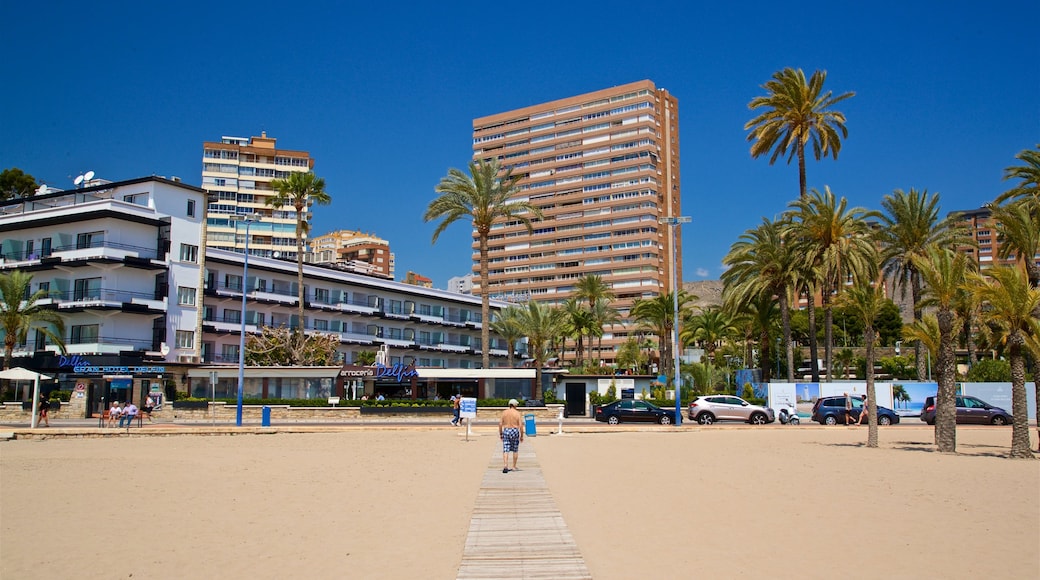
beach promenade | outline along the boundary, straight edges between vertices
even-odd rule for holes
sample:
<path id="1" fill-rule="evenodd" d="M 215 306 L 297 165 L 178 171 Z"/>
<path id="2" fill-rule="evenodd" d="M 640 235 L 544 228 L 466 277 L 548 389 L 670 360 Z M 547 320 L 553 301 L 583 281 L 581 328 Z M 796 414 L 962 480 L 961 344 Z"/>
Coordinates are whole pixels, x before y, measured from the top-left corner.
<path id="1" fill-rule="evenodd" d="M 520 471 L 502 474 L 498 433 L 492 425 L 477 425 L 467 439 L 464 429 L 419 425 L 301 426 L 272 429 L 168 425 L 97 437 L 84 428 L 57 429 L 41 437 L 0 441 L 0 578 L 541 578 L 560 577 L 597 578 L 760 576 L 810 578 L 833 576 L 833 567 L 817 564 L 829 554 L 848 554 L 847 577 L 968 578 L 991 572 L 995 562 L 1011 578 L 1033 577 L 1040 566 L 1040 462 L 1006 460 L 1011 428 L 958 428 L 959 455 L 936 454 L 929 427 L 882 429 L 880 449 L 865 449 L 866 429 L 837 428 L 604 426 L 591 424 L 549 436 L 547 424 L 522 444 Z"/>

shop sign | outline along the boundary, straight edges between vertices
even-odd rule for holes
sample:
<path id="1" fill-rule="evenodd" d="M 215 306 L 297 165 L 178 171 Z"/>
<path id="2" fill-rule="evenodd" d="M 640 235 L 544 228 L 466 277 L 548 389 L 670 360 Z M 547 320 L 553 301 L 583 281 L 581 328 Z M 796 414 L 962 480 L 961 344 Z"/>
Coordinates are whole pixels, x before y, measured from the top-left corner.
<path id="1" fill-rule="evenodd" d="M 60 355 L 58 367 L 63 368 L 71 368 L 74 373 L 79 374 L 98 374 L 102 375 L 111 374 L 162 374 L 166 372 L 165 366 L 127 366 L 117 365 L 95 366 L 90 363 L 90 361 L 79 355 Z"/>

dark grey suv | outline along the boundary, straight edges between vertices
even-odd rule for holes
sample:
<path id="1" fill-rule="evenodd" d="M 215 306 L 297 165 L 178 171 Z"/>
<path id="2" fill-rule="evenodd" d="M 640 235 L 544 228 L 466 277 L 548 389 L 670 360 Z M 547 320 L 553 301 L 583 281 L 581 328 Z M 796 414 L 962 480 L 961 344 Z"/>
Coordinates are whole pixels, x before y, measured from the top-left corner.
<path id="1" fill-rule="evenodd" d="M 813 407 L 811 419 L 825 425 L 834 425 L 845 422 L 845 396 L 831 396 L 818 399 Z M 879 425 L 890 425 L 899 423 L 900 417 L 892 410 L 879 405 L 877 408 Z M 852 420 L 857 421 L 863 409 L 863 401 L 859 395 L 852 395 Z"/>
<path id="2" fill-rule="evenodd" d="M 1005 410 L 991 405 L 975 397 L 969 396 L 955 396 L 956 424 L 981 424 L 1006 425 L 1012 422 L 1012 415 Z M 936 416 L 935 397 L 931 396 L 926 398 L 920 419 L 930 425 L 934 425 Z"/>

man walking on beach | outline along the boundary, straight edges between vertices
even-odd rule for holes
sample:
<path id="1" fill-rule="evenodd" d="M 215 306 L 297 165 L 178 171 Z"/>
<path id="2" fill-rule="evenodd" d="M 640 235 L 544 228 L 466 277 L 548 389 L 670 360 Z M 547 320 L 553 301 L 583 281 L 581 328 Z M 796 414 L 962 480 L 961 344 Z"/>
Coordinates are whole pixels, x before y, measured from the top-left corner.
<path id="1" fill-rule="evenodd" d="M 519 444 L 523 439 L 523 433 L 521 429 L 521 415 L 517 409 L 518 401 L 515 399 L 510 399 L 509 404 L 509 408 L 504 411 L 501 417 L 499 427 L 500 437 L 503 443 L 503 473 L 508 473 L 509 469 L 508 456 L 512 452 L 512 469 L 516 471 L 517 465 Z"/>

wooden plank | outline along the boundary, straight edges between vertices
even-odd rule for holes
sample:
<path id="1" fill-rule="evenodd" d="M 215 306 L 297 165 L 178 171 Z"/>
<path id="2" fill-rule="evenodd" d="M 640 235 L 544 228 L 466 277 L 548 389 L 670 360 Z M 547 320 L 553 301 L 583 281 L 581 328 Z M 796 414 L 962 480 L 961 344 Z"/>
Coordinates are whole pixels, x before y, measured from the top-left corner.
<path id="1" fill-rule="evenodd" d="M 553 500 L 531 447 L 522 445 L 517 470 L 505 474 L 501 473 L 501 451 L 496 450 L 484 475 L 473 514 L 458 575 L 459 580 L 488 579 L 525 579 L 587 580 L 591 578 L 582 556 Z"/>

